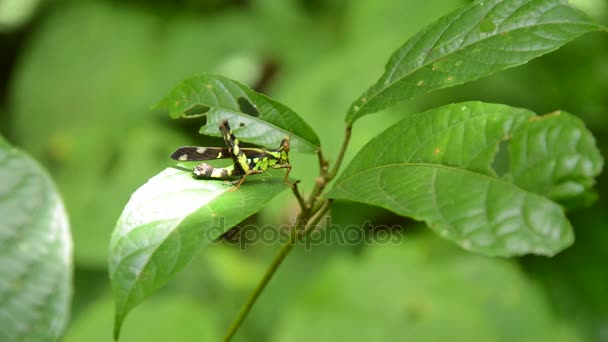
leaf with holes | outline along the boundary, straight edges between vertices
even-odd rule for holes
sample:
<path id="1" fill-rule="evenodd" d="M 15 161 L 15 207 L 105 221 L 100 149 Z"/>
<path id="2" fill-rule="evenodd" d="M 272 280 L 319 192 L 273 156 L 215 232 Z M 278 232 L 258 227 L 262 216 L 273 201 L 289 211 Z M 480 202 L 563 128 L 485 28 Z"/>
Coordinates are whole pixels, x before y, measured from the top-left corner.
<path id="1" fill-rule="evenodd" d="M 411 38 L 391 56 L 380 79 L 352 104 L 346 117 L 347 122 L 352 123 L 364 115 L 376 112 L 404 100 L 439 89 L 449 87 L 480 78 L 501 70 L 523 64 L 532 59 L 552 51 L 583 34 L 601 28 L 580 11 L 572 7 L 564 0 L 478 0 L 440 19 Z"/>
<path id="2" fill-rule="evenodd" d="M 255 92 L 243 84 L 222 76 L 210 74 L 202 74 L 183 81 L 168 94 L 157 106 L 168 110 L 173 118 L 185 117 L 186 118 L 207 117 L 206 125 L 201 128 L 200 133 L 213 136 L 221 136 L 217 126 L 226 118 L 237 137 L 243 141 L 265 146 L 275 147 L 287 136 L 291 136 L 291 150 L 307 153 L 315 153 L 319 148 L 320 142 L 315 132 L 292 110 L 286 106 L 262 94 Z"/>
<path id="3" fill-rule="evenodd" d="M 603 166 L 603 159 L 593 136 L 586 128 L 583 122 L 572 115 L 562 111 L 558 111 L 538 118 L 529 122 L 513 135 L 510 144 L 510 174 L 514 183 L 523 188 L 541 194 L 568 207 L 587 206 L 589 199 L 595 199 L 592 187 Z"/>
<path id="4" fill-rule="evenodd" d="M 59 339 L 68 321 L 72 291 L 72 244 L 67 215 L 61 199 L 51 179 L 38 163 L 20 151 L 10 146 L 0 136 L 0 218 L 0 297 L 2 301 L 0 308 L 0 341 L 50 341 Z"/>
<path id="5" fill-rule="evenodd" d="M 109 266 L 110 278 L 116 305 L 115 324 L 115 337 L 117 337 L 126 314 L 146 297 L 164 285 L 181 269 L 188 263 L 199 249 L 209 244 L 238 223 L 262 209 L 264 205 L 281 192 L 289 188 L 283 181 L 284 176 L 261 175 L 250 179 L 236 191 L 226 191 L 232 187 L 218 180 L 204 180 L 194 179 L 189 170 L 185 171 L 177 168 L 168 168 L 148 181 L 133 194 L 117 223 L 111 238 Z"/>
<path id="6" fill-rule="evenodd" d="M 560 180 L 574 178 L 583 184 L 592 184 L 595 172 L 586 172 L 583 180 L 578 167 L 560 168 L 560 177 L 545 180 L 546 170 L 527 167 L 528 163 L 544 157 L 551 158 L 551 153 L 542 154 L 529 147 L 522 147 L 520 135 L 525 136 L 540 130 L 537 125 L 558 125 L 565 131 L 571 130 L 569 119 L 559 121 L 536 116 L 531 111 L 501 105 L 476 102 L 449 105 L 411 116 L 397 123 L 368 143 L 357 155 L 336 182 L 328 197 L 351 200 L 380 206 L 402 215 L 426 222 L 434 231 L 468 249 L 487 255 L 510 256 L 530 253 L 553 255 L 573 243 L 573 232 L 560 206 L 547 198 L 551 193 L 544 193 L 546 189 L 560 189 Z M 577 126 L 578 132 L 586 138 L 572 141 L 547 140 L 549 151 L 568 150 L 557 148 L 558 144 L 576 144 L 580 140 L 586 142 L 579 144 L 577 160 L 594 160 L 597 166 L 597 149 L 586 137 L 591 134 L 582 126 Z M 506 174 L 498 176 L 494 168 L 499 147 L 507 148 L 512 155 L 519 158 L 506 167 Z M 556 182 L 546 186 L 529 186 L 518 180 L 521 169 L 527 170 L 528 179 L 543 179 L 543 184 Z M 530 150 L 529 159 L 525 160 L 519 156 Z M 560 115 L 572 117 L 563 111 Z"/>

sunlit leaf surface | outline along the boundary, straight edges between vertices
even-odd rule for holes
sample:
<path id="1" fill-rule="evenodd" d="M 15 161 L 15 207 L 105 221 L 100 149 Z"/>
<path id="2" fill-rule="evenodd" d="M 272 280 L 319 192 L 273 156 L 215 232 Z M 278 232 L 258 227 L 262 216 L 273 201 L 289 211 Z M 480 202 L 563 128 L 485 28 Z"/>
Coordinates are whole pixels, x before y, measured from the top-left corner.
<path id="1" fill-rule="evenodd" d="M 283 181 L 283 176 L 262 175 L 249 177 L 237 191 L 228 191 L 232 186 L 217 180 L 202 180 L 194 179 L 190 172 L 175 168 L 168 168 L 151 179 L 134 193 L 118 221 L 111 240 L 109 269 L 116 307 L 115 336 L 119 333 L 120 327 L 127 313 L 149 295 L 169 281 L 175 273 L 185 266 L 199 249 L 212 242 L 233 226 L 262 209 L 264 205 L 279 193 L 289 188 Z"/>

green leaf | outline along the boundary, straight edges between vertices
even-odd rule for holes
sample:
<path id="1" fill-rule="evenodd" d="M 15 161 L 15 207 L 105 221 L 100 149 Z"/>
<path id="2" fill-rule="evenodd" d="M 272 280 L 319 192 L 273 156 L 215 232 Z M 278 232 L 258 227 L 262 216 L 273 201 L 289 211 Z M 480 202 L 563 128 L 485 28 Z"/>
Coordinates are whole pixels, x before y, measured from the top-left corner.
<path id="1" fill-rule="evenodd" d="M 524 125 L 512 138 L 510 144 L 511 175 L 514 183 L 527 190 L 538 193 L 563 204 L 569 204 L 578 197 L 582 197 L 590 191 L 603 167 L 603 160 L 593 136 L 586 128 L 581 120 L 565 112 L 558 111 L 547 115 L 535 118 Z"/>
<path id="2" fill-rule="evenodd" d="M 0 297 L 2 301 L 0 308 L 0 341 L 50 341 L 59 339 L 68 321 L 72 291 L 72 244 L 67 215 L 61 199 L 51 179 L 38 163 L 22 152 L 10 146 L 0 137 L 0 220 Z"/>
<path id="3" fill-rule="evenodd" d="M 583 34 L 601 28 L 583 13 L 572 7 L 565 0 L 478 0 L 440 19 L 411 38 L 391 56 L 380 79 L 352 104 L 346 117 L 347 123 L 352 123 L 362 116 L 378 111 L 404 100 L 435 90 L 460 84 L 486 76 L 498 71 L 523 64 L 534 58 L 555 50 L 566 43 Z"/>
<path id="4" fill-rule="evenodd" d="M 193 178 L 191 173 L 175 168 L 168 168 L 151 179 L 134 193 L 118 221 L 111 239 L 109 268 L 114 297 L 116 304 L 115 327 L 115 336 L 118 336 L 123 321 L 127 313 L 145 298 L 168 282 L 174 275 L 189 262 L 198 250 L 212 242 L 238 223 L 262 209 L 266 203 L 278 194 L 289 188 L 283 182 L 283 176 L 264 175 L 251 177 L 236 191 L 226 191 L 232 187 L 218 180 L 198 180 Z"/>
<path id="5" fill-rule="evenodd" d="M 601 160 L 590 136 L 582 124 L 572 126 L 573 121 L 579 122 L 563 111 L 564 120 L 544 119 L 527 110 L 500 105 L 474 102 L 449 105 L 411 116 L 397 123 L 368 143 L 358 154 L 337 181 L 328 196 L 334 198 L 351 200 L 376 205 L 415 219 L 424 221 L 441 236 L 457 243 L 466 249 L 489 255 L 508 256 L 531 253 L 553 255 L 573 243 L 573 232 L 560 206 L 546 197 L 552 195 L 552 189 L 562 189 L 563 180 L 577 179 L 580 184 L 591 185 Z M 545 167 L 535 171 L 533 163 L 542 158 L 556 158 L 554 151 L 572 151 L 571 144 L 578 145 L 576 155 L 562 163 L 568 167 L 555 168 L 557 177 L 542 180 L 543 186 L 537 187 L 511 181 L 513 172 L 530 169 L 527 175 L 532 180 L 547 177 Z M 557 134 L 561 131 L 574 133 L 561 138 L 573 137 L 568 142 L 555 139 L 542 141 L 548 153 L 538 152 L 533 146 L 525 147 L 521 142 L 533 132 Z M 503 176 L 499 176 L 494 169 L 499 147 L 510 149 L 511 155 L 518 157 Z M 569 160 L 581 161 L 579 167 Z M 522 157 L 529 150 L 528 160 Z"/>
<path id="6" fill-rule="evenodd" d="M 215 136 L 221 136 L 218 127 L 222 120 L 228 119 L 234 133 L 240 140 L 264 146 L 278 146 L 281 140 L 286 136 L 291 135 L 291 148 L 295 151 L 313 153 L 318 150 L 320 142 L 315 132 L 296 113 L 286 106 L 262 94 L 256 92 L 241 83 L 219 75 L 207 74 L 202 74 L 183 81 L 168 94 L 157 106 L 168 110 L 173 118 L 183 117 L 188 118 L 203 116 L 207 116 L 206 126 L 201 127 L 200 133 Z"/>

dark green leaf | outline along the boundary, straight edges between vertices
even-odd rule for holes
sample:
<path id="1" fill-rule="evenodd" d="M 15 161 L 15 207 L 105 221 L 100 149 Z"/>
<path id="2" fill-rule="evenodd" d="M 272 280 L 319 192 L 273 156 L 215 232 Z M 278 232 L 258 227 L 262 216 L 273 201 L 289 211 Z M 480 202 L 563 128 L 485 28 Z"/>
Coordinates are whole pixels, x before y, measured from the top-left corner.
<path id="1" fill-rule="evenodd" d="M 600 28 L 583 13 L 572 7 L 565 0 L 478 0 L 440 19 L 411 38 L 391 56 L 380 79 L 353 103 L 346 117 L 347 122 L 352 123 L 360 117 L 383 109 L 401 101 L 435 90 L 460 84 L 486 76 L 498 71 L 522 64 L 534 58 L 555 50 L 564 44 L 583 34 Z"/>
<path id="2" fill-rule="evenodd" d="M 111 240 L 109 272 L 116 304 L 115 329 L 115 337 L 119 333 L 121 325 L 127 313 L 149 295 L 161 287 L 172 278 L 175 273 L 185 266 L 200 248 L 212 242 L 233 226 L 262 209 L 265 204 L 278 194 L 289 187 L 283 183 L 283 176 L 260 175 L 250 177 L 237 191 L 229 192 L 231 186 L 216 180 L 198 180 L 193 178 L 191 173 L 174 168 L 169 168 L 151 179 L 134 193 L 118 221 Z"/>
<path id="3" fill-rule="evenodd" d="M 32 159 L 20 151 L 10 146 L 0 136 L 0 299 L 0 341 L 47 341 L 57 340 L 62 334 L 68 320 L 72 290 L 72 244 L 67 215 L 60 197 L 52 181 L 45 171 Z"/>
<path id="4" fill-rule="evenodd" d="M 362 149 L 337 181 L 328 197 L 352 200 L 380 206 L 402 215 L 427 222 L 434 231 L 468 249 L 488 255 L 510 256 L 530 253 L 553 255 L 570 245 L 573 240 L 572 229 L 560 206 L 543 196 L 550 196 L 553 189 L 561 189 L 563 181 L 575 178 L 581 184 L 590 185 L 601 164 L 601 160 L 590 136 L 582 124 L 573 125 L 577 120 L 562 111 L 563 120 L 550 120 L 535 116 L 533 112 L 501 105 L 468 102 L 446 106 L 408 117 L 386 130 Z M 522 186 L 517 182 L 511 183 L 512 176 L 508 167 L 505 176 L 499 177 L 492 167 L 500 144 L 504 148 L 512 148 L 511 155 L 520 158 L 509 165 L 516 171 L 529 169 L 528 179 L 543 179 L 540 186 Z M 575 167 L 576 163 L 564 162 L 568 167 L 559 167 L 559 177 L 544 179 L 547 175 L 545 168 L 536 169 L 530 166 L 538 159 L 556 159 L 554 151 L 570 152 L 572 144 L 577 145 L 575 157 L 570 158 L 584 166 Z M 533 131 L 553 135 L 560 131 L 573 133 L 561 137 L 566 140 L 543 140 L 545 150 L 522 146 L 526 136 L 534 136 Z M 525 160 L 523 154 L 529 151 L 530 156 Z M 515 140 L 509 145 L 511 137 Z"/>
<path id="5" fill-rule="evenodd" d="M 165 97 L 157 106 L 168 109 L 172 118 L 207 116 L 206 126 L 201 127 L 200 133 L 215 136 L 220 136 L 218 126 L 224 118 L 228 120 L 234 133 L 240 140 L 264 146 L 278 146 L 281 140 L 286 136 L 291 135 L 291 148 L 295 151 L 313 153 L 319 148 L 320 142 L 315 132 L 293 111 L 286 106 L 262 94 L 255 92 L 243 84 L 222 76 L 209 74 L 203 74 L 184 80 Z"/>

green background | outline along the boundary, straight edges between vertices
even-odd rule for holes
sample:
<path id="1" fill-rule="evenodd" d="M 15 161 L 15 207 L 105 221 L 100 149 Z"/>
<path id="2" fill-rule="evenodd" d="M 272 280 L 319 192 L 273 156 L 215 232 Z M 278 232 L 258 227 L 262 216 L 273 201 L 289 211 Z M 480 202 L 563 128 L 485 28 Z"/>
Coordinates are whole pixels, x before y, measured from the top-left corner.
<path id="1" fill-rule="evenodd" d="M 222 143 L 218 140 L 197 136 L 199 122 L 172 121 L 165 112 L 149 109 L 183 78 L 202 72 L 219 72 L 268 94 L 291 107 L 319 134 L 326 156 L 334 158 L 342 138 L 343 117 L 351 102 L 378 78 L 389 55 L 410 36 L 434 20 L 467 2 L 463 0 L 402 1 L 398 0 L 345 1 L 220 0 L 142 1 L 8 1 L 22 4 L 0 11 L 0 131 L 11 143 L 31 154 L 50 171 L 66 203 L 74 239 L 75 283 L 72 316 L 65 341 L 107 341 L 111 339 L 113 310 L 107 273 L 108 245 L 112 229 L 131 193 L 152 176 L 175 163 L 167 157 L 178 145 Z M 298 250 L 288 257 L 238 333 L 237 340 L 374 340 L 506 339 L 608 340 L 608 218 L 608 179 L 604 174 L 598 181 L 599 199 L 591 208 L 567 213 L 577 234 L 574 246 L 553 258 L 529 257 L 508 260 L 472 256 L 439 239 L 423 226 L 376 208 L 350 203 L 337 203 L 332 220 L 335 226 L 363 225 L 370 218 L 373 225 L 396 225 L 397 244 L 329 244 L 314 246 L 311 251 Z M 553 53 L 519 67 L 455 88 L 442 90 L 357 121 L 345 164 L 366 142 L 407 113 L 414 113 L 451 102 L 478 100 L 528 108 L 540 114 L 562 109 L 580 116 L 595 135 L 605 159 L 608 151 L 608 35 L 592 32 Z M 277 249 L 277 244 L 255 244 L 244 251 L 224 241 L 208 248 L 163 289 L 133 311 L 125 321 L 122 340 L 216 340 L 221 337 Z M 246 224 L 286 224 L 298 207 L 286 191 Z M 293 177 L 302 180 L 303 189 L 311 189 L 317 166 L 315 156 L 292 154 Z M 603 24 L 608 24 L 608 5 L 603 0 L 571 1 Z"/>

